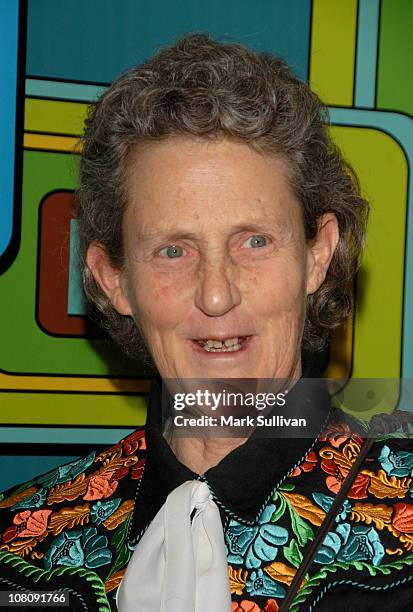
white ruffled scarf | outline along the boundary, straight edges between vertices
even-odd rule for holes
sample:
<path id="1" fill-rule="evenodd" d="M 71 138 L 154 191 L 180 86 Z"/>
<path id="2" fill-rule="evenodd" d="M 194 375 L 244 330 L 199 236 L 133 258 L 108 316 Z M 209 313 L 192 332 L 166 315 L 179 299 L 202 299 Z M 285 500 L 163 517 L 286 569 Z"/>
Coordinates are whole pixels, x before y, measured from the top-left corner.
<path id="1" fill-rule="evenodd" d="M 209 612 L 213 610 L 219 612 L 231 612 L 231 600 L 226 553 L 222 525 L 218 508 L 206 483 L 194 480 L 186 482 L 172 491 L 144 534 L 132 556 L 116 596 L 118 612 Z M 191 522 L 191 514 L 195 511 Z"/>

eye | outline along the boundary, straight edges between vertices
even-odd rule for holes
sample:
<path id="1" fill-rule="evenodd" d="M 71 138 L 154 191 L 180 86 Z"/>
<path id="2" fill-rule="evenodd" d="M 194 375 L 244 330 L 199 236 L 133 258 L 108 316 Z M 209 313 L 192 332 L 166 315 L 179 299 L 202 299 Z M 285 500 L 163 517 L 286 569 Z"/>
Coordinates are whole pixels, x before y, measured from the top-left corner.
<path id="1" fill-rule="evenodd" d="M 173 258 L 178 258 L 182 256 L 183 254 L 183 250 L 180 246 L 174 245 L 169 245 L 160 250 L 160 254 L 165 257 L 172 259 Z"/>
<path id="2" fill-rule="evenodd" d="M 255 235 L 248 238 L 248 240 L 243 244 L 245 244 L 252 248 L 256 248 L 263 247 L 267 245 L 268 241 L 266 237 L 261 235 Z"/>

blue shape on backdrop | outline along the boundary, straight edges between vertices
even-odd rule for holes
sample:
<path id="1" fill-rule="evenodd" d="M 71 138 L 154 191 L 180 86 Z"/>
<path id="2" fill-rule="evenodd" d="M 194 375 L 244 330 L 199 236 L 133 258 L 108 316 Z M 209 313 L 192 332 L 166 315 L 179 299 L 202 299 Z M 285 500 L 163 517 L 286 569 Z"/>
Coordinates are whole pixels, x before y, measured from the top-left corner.
<path id="1" fill-rule="evenodd" d="M 68 292 L 68 302 L 67 313 L 70 315 L 83 315 L 87 314 L 87 300 L 83 290 L 82 280 L 80 266 L 79 245 L 77 227 L 77 220 L 71 218 L 70 225 L 70 244 L 69 267 Z"/>
<path id="2" fill-rule="evenodd" d="M 101 86 L 64 82 L 58 81 L 53 81 L 30 79 L 26 79 L 25 86 L 25 90 L 26 96 L 43 97 L 64 100 L 72 100 L 88 102 L 94 102 L 98 97 L 104 93 L 107 87 Z"/>
<path id="3" fill-rule="evenodd" d="M 26 482 L 32 478 L 48 472 L 54 468 L 78 458 L 77 457 L 67 456 L 13 456 L 4 455 L 0 457 L 2 469 L 0 476 L 0 492 L 4 491 L 18 484 Z"/>
<path id="4" fill-rule="evenodd" d="M 15 152 L 15 147 L 17 76 L 19 4 L 16 0 L 3 0 L 0 4 L 0 37 L 1 43 L 0 66 L 0 198 L 0 256 L 5 252 L 11 240 L 13 225 L 14 170 Z"/>
<path id="5" fill-rule="evenodd" d="M 376 69 L 378 45 L 378 36 L 380 5 L 379 0 L 359 0 L 358 15 L 357 47 L 356 68 L 355 93 L 355 106 L 363 108 L 374 108 L 375 104 Z"/>
<path id="6" fill-rule="evenodd" d="M 185 0 L 149 2 L 141 0 L 124 0 L 117 2 L 110 0 L 72 0 L 68 2 L 57 2 L 53 0 L 28 0 L 27 75 L 100 83 L 108 83 L 122 71 L 149 58 L 159 47 L 174 42 L 177 37 L 189 32 L 200 31 L 207 32 L 222 39 L 240 42 L 263 50 L 281 55 L 293 68 L 300 78 L 307 80 L 311 8 L 311 0 L 260 0 L 259 4 L 246 0 Z"/>

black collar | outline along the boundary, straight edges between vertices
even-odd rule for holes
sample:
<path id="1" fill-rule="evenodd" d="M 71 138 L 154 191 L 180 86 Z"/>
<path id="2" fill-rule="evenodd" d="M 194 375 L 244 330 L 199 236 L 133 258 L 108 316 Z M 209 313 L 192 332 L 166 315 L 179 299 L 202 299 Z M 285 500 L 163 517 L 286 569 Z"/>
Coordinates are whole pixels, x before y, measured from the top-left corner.
<path id="1" fill-rule="evenodd" d="M 137 498 L 136 510 L 131 533 L 135 537 L 147 527 L 164 503 L 170 492 L 187 480 L 200 479 L 207 482 L 218 504 L 225 515 L 235 516 L 243 522 L 254 522 L 274 489 L 280 484 L 293 468 L 300 464 L 311 449 L 328 420 L 330 405 L 330 397 L 325 386 L 319 379 L 312 384 L 310 394 L 307 387 L 303 388 L 306 378 L 320 376 L 319 370 L 314 367 L 314 360 L 303 363 L 303 377 L 295 386 L 289 395 L 288 410 L 284 414 L 308 418 L 311 423 L 311 432 L 305 437 L 285 438 L 260 437 L 255 431 L 244 444 L 236 448 L 221 460 L 219 464 L 211 468 L 201 477 L 179 461 L 162 435 L 161 425 L 162 383 L 158 376 L 154 381 L 149 395 L 148 414 L 146 428 L 146 440 L 148 453 L 145 468 Z"/>

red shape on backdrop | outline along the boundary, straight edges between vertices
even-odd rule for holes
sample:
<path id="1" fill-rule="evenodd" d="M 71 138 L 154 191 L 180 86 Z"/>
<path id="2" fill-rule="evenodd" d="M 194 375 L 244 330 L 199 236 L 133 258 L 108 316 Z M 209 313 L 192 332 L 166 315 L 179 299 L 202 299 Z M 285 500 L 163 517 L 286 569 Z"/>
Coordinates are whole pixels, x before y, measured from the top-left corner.
<path id="1" fill-rule="evenodd" d="M 67 314 L 68 297 L 70 242 L 70 220 L 74 218 L 74 209 L 75 197 L 72 191 L 56 191 L 46 196 L 40 204 L 39 215 L 38 263 L 36 319 L 41 329 L 50 335 L 68 337 L 95 337 L 101 335 L 100 330 L 85 316 Z"/>

